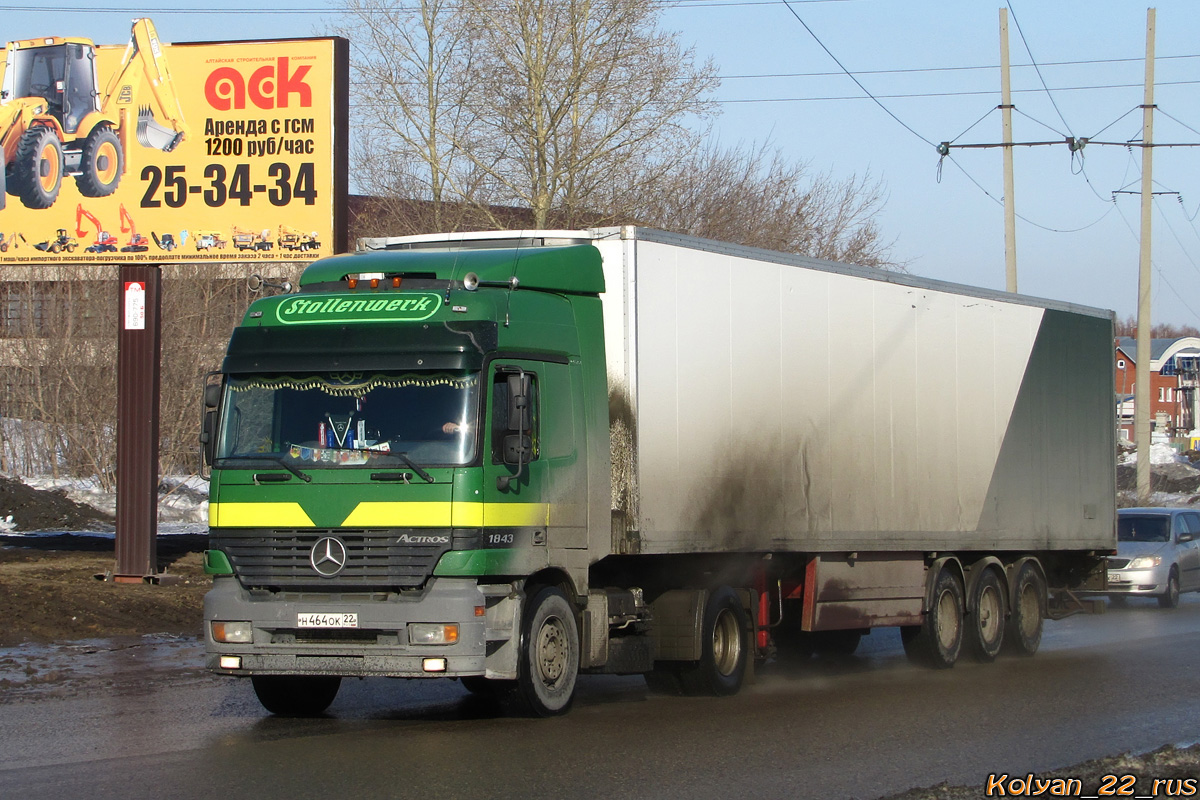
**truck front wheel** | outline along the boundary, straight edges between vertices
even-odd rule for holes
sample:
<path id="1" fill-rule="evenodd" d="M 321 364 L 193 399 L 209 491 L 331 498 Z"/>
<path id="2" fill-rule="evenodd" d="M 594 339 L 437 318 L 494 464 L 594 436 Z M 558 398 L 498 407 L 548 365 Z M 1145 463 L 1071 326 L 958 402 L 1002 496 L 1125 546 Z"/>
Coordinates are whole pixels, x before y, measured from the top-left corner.
<path id="1" fill-rule="evenodd" d="M 341 678 L 337 676 L 252 676 L 252 682 L 255 693 L 263 707 L 272 714 L 281 716 L 300 717 L 315 716 L 325 711 L 334 700 L 340 687 Z"/>
<path id="2" fill-rule="evenodd" d="M 701 632 L 701 657 L 699 661 L 681 668 L 679 675 L 684 690 L 687 694 L 725 696 L 737 694 L 743 682 L 749 657 L 746 636 L 749 625 L 746 613 L 736 592 L 728 586 L 722 586 L 710 594 L 705 609 Z"/>
<path id="3" fill-rule="evenodd" d="M 560 588 L 548 587 L 537 592 L 529 603 L 523 618 L 519 674 L 513 697 L 518 712 L 541 717 L 560 715 L 568 711 L 572 702 L 580 663 L 580 644 L 578 626 L 572 606 Z"/>

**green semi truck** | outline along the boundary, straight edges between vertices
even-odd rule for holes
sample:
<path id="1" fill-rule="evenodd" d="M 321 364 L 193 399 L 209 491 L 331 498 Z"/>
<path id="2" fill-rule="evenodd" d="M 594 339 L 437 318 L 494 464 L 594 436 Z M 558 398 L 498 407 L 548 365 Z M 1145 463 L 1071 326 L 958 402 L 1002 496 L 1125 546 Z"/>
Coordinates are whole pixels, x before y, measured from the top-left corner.
<path id="1" fill-rule="evenodd" d="M 849 652 L 876 626 L 898 626 L 911 659 L 948 668 L 962 655 L 989 662 L 1003 649 L 1032 656 L 1045 619 L 1084 609 L 1076 592 L 1104 589 L 1104 556 L 1116 546 L 1112 313 L 626 226 L 583 231 L 494 232 L 362 240 L 358 252 L 316 261 L 304 271 L 297 291 L 256 300 L 232 335 L 224 362 L 204 393 L 203 451 L 211 466 L 210 543 L 204 562 L 214 584 L 204 603 L 208 669 L 250 679 L 265 709 L 277 714 L 321 714 L 347 677 L 446 678 L 499 698 L 517 713 L 547 716 L 567 712 L 580 674 L 642 674 L 657 691 L 725 695 L 737 692 L 753 666 L 780 650 Z"/>

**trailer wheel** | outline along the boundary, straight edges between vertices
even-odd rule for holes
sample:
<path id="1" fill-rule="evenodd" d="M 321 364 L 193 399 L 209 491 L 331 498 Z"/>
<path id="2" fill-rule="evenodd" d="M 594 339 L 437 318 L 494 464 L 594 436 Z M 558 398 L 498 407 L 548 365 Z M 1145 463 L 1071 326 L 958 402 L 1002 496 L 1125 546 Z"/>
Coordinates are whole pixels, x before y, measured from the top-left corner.
<path id="1" fill-rule="evenodd" d="M 251 680 L 256 695 L 265 709 L 275 715 L 295 717 L 315 716 L 325 711 L 334 700 L 340 687 L 341 678 L 337 676 L 253 676 Z"/>
<path id="2" fill-rule="evenodd" d="M 971 615 L 965 631 L 967 652 L 973 659 L 982 663 L 991 663 L 1000 651 L 1003 643 L 1006 623 L 1006 611 L 1004 589 L 994 570 L 987 569 L 974 586 L 970 603 Z"/>
<path id="3" fill-rule="evenodd" d="M 62 144 L 53 130 L 39 126 L 27 130 L 19 140 L 12 178 L 13 190 L 19 196 L 26 207 L 33 209 L 48 209 L 57 199 L 63 175 L 63 161 Z"/>
<path id="4" fill-rule="evenodd" d="M 76 178 L 76 184 L 80 193 L 87 197 L 104 197 L 112 194 L 119 185 L 124 169 L 123 151 L 119 140 L 109 125 L 101 125 L 93 130 L 86 139 L 82 148 L 80 165 L 81 171 Z"/>
<path id="5" fill-rule="evenodd" d="M 942 569 L 938 574 L 931 605 L 927 612 L 922 625 L 901 627 L 901 636 L 905 651 L 910 661 L 938 669 L 952 668 L 961 652 L 964 624 L 963 589 L 957 577 L 948 570 Z"/>
<path id="6" fill-rule="evenodd" d="M 580 661 L 580 640 L 574 610 L 562 591 L 554 587 L 540 589 L 527 606 L 522 625 L 519 676 L 512 693 L 514 710 L 527 715 L 546 717 L 567 713 L 572 703 Z"/>
<path id="7" fill-rule="evenodd" d="M 1014 585 L 1013 606 L 1005 636 L 1006 650 L 1014 654 L 1027 657 L 1035 654 L 1039 646 L 1042 635 L 1046 601 L 1046 588 L 1039 571 L 1032 561 L 1028 561 L 1020 567 Z"/>
<path id="8" fill-rule="evenodd" d="M 701 657 L 699 661 L 682 666 L 679 673 L 682 686 L 687 694 L 725 696 L 736 694 L 740 689 L 744 679 L 749 651 L 747 644 L 748 618 L 736 592 L 728 586 L 723 586 L 710 593 L 705 609 L 701 631 Z"/>

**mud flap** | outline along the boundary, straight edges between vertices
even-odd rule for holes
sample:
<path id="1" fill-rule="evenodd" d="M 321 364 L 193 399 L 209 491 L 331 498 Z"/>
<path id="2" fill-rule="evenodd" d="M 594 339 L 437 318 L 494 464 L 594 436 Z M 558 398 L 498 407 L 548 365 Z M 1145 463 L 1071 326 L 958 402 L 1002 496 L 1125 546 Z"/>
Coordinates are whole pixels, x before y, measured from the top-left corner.
<path id="1" fill-rule="evenodd" d="M 520 645 L 520 621 L 524 594 L 510 585 L 480 585 L 480 589 L 487 599 L 486 618 L 486 646 L 485 677 L 494 680 L 515 680 L 518 676 L 518 660 Z"/>

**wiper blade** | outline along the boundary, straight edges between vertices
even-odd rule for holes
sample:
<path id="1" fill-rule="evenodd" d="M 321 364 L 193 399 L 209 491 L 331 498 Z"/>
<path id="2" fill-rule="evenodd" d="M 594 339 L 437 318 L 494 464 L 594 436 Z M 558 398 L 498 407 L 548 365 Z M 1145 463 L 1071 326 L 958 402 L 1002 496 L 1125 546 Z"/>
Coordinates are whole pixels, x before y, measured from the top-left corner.
<path id="1" fill-rule="evenodd" d="M 405 452 L 394 451 L 390 454 L 398 458 L 407 466 L 412 469 L 420 477 L 428 483 L 434 483 L 434 477 L 425 470 L 410 459 Z"/>
<path id="2" fill-rule="evenodd" d="M 252 454 L 254 455 L 231 456 L 216 459 L 216 466 L 220 466 L 219 462 L 234 461 L 268 461 L 277 464 L 305 482 L 311 482 L 312 478 L 308 475 L 286 461 L 282 457 L 266 454 Z"/>

